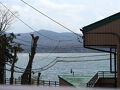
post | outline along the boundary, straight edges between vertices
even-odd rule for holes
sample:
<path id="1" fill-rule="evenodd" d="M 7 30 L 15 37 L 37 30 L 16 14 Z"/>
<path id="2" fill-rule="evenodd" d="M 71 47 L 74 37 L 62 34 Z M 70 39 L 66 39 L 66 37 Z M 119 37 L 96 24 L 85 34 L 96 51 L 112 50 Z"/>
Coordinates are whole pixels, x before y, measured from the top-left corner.
<path id="1" fill-rule="evenodd" d="M 115 77 L 115 87 L 117 87 L 117 83 L 116 70 L 116 51 L 115 49 L 114 58 L 114 65 Z"/>
<path id="2" fill-rule="evenodd" d="M 56 80 L 55 82 L 55 87 L 56 85 Z"/>
<path id="3" fill-rule="evenodd" d="M 43 87 L 45 83 L 43 79 Z"/>
<path id="4" fill-rule="evenodd" d="M 38 86 L 39 84 L 39 82 L 41 73 L 38 73 L 37 84 Z"/>
<path id="5" fill-rule="evenodd" d="M 49 87 L 50 85 L 50 80 L 49 82 Z"/>
<path id="6" fill-rule="evenodd" d="M 104 70 L 103 72 L 103 79 L 104 77 Z"/>
<path id="7" fill-rule="evenodd" d="M 120 43 L 118 43 L 117 48 L 117 87 L 120 88 Z"/>
<path id="8" fill-rule="evenodd" d="M 112 72 L 112 54 L 111 51 L 112 53 L 112 48 L 110 48 L 110 72 Z"/>
<path id="9" fill-rule="evenodd" d="M 6 83 L 6 77 L 5 79 L 5 85 Z"/>
<path id="10" fill-rule="evenodd" d="M 73 71 L 73 75 L 74 77 L 74 73 Z"/>
<path id="11" fill-rule="evenodd" d="M 15 86 L 17 83 L 17 79 L 15 77 Z"/>

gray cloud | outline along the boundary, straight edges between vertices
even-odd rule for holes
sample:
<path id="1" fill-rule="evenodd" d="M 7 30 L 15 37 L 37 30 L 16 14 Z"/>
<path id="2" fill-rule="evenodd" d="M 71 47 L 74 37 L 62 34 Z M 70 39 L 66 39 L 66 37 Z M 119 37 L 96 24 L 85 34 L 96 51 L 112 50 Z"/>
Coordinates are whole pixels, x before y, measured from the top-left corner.
<path id="1" fill-rule="evenodd" d="M 119 0 L 113 1 L 115 0 L 86 0 L 82 1 L 78 0 L 76 2 L 78 3 L 71 3 L 76 1 L 74 1 L 68 0 L 68 3 L 63 0 L 60 1 L 64 3 L 60 3 L 54 2 L 51 0 L 24 0 L 40 10 L 41 11 L 45 13 L 49 16 L 66 26 L 76 32 L 80 32 L 79 29 L 80 28 L 103 18 L 111 15 L 115 13 L 119 12 L 120 7 L 119 5 L 120 1 Z M 4 0 L 6 1 L 1 1 L 3 2 L 10 6 L 15 10 L 19 12 L 20 18 L 23 20 L 35 29 L 37 30 L 44 29 L 50 29 L 54 31 L 60 32 L 64 32 L 68 31 L 66 30 L 60 26 L 49 20 L 45 17 L 37 13 L 37 12 L 25 5 L 21 2 L 18 0 Z M 18 32 L 31 32 L 31 30 L 23 25 L 21 22 L 17 21 L 12 27 L 13 28 L 9 31 Z"/>

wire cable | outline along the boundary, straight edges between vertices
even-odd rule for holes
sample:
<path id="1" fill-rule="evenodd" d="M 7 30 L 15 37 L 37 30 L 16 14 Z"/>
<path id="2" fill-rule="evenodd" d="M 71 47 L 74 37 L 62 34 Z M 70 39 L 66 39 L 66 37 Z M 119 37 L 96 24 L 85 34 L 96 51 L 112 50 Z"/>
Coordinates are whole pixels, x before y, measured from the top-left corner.
<path id="1" fill-rule="evenodd" d="M 43 71 L 43 70 L 47 70 L 48 68 L 52 67 L 53 64 L 51 66 L 49 66 L 52 63 L 57 60 L 56 59 L 49 63 L 49 64 L 43 67 L 40 68 L 37 68 L 37 69 L 31 69 L 33 73 L 34 72 L 34 70 L 38 70 L 38 69 L 40 70 Z M 22 71 L 25 70 L 25 68 L 21 68 L 17 66 L 14 66 L 15 68 L 22 70 Z M 60 42 L 58 42 L 58 44 L 56 46 L 52 51 L 54 51 Z M 8 66 L 11 66 L 11 64 L 6 63 Z M 45 59 L 46 57 L 41 60 Z M 29 71 L 28 68 L 27 71 Z M 2 62 L 0 61 L 0 62 Z M 47 67 L 47 69 L 46 68 Z M 50 55 L 50 54 L 49 55 Z M 48 56 L 47 56 L 48 57 Z M 55 65 L 55 64 L 54 65 Z M 49 66 L 49 67 L 48 66 Z"/>
<path id="2" fill-rule="evenodd" d="M 57 60 L 57 58 L 51 62 L 47 65 L 48 67 L 45 66 L 44 68 L 40 68 L 37 70 L 33 72 L 35 73 L 47 70 L 48 69 L 55 65 L 56 63 L 61 62 L 87 62 L 100 61 L 107 61 L 111 58 L 103 59 L 91 60 Z"/>
<path id="3" fill-rule="evenodd" d="M 56 58 L 48 64 L 40 68 L 35 69 L 31 69 L 35 71 L 33 72 L 38 72 L 43 71 L 48 69 L 53 66 L 57 63 L 57 58 Z M 38 70 L 39 70 L 40 71 L 38 71 Z"/>
<path id="4" fill-rule="evenodd" d="M 14 70 L 14 72 L 18 73 L 22 73 L 24 72 Z M 3 69 L 8 71 L 11 72 L 11 71 L 12 70 L 5 68 L 7 69 Z M 2 69 L 1 66 L 0 68 Z"/>
<path id="5" fill-rule="evenodd" d="M 62 24 L 53 19 L 39 10 L 34 7 L 23 0 L 19 0 L 21 1 L 25 4 L 33 9 L 38 12 L 52 21 L 61 26 L 67 30 L 71 32 L 80 37 L 83 37 L 73 31 Z"/>
<path id="6" fill-rule="evenodd" d="M 12 65 L 5 62 L 0 61 L 0 63 L 7 64 L 8 66 L 12 66 Z M 14 70 L 14 72 L 22 73 L 24 72 Z M 0 67 L 2 69 L 6 70 L 11 71 L 11 69 L 5 69 L 2 67 Z M 15 65 L 15 67 L 16 67 L 16 66 Z"/>
<path id="7" fill-rule="evenodd" d="M 54 51 L 56 50 L 60 43 L 59 41 L 58 44 L 55 46 L 56 47 L 52 49 L 46 57 L 40 59 L 42 60 L 47 59 L 53 52 Z M 32 70 L 36 70 L 36 69 L 32 69 Z M 39 69 L 41 68 L 36 68 Z M 54 61 L 54 60 L 53 59 L 53 61 Z M 47 66 L 47 65 L 46 64 L 46 66 Z M 44 65 L 44 67 L 45 67 L 45 66 Z M 42 68 L 43 68 L 43 67 L 42 66 Z"/>
<path id="8" fill-rule="evenodd" d="M 103 61 L 111 59 L 109 58 L 105 59 L 101 59 L 91 60 L 56 60 L 59 58 L 56 58 L 48 64 L 40 68 L 34 69 L 32 69 L 32 72 L 36 73 L 39 72 L 46 70 L 52 67 L 53 66 L 58 62 L 89 62 L 93 61 L 91 62 L 96 61 Z M 25 71 L 25 68 L 21 68 L 16 66 L 14 67 L 17 68 L 23 71 L 24 69 Z M 10 66 L 12 65 L 8 64 L 6 64 Z M 19 70 L 19 72 L 20 72 L 20 71 Z"/>
<path id="9" fill-rule="evenodd" d="M 73 57 L 55 57 L 58 58 L 77 58 L 88 57 L 92 57 L 101 56 L 105 56 L 110 54 L 102 54 L 100 55 L 91 55 L 85 56 L 87 55 L 83 56 Z"/>
<path id="10" fill-rule="evenodd" d="M 27 46 L 31 46 L 31 42 L 29 41 L 18 38 L 15 39 L 26 43 L 29 45 Z M 37 43 L 37 45 L 40 45 L 36 47 L 44 46 L 42 47 L 47 47 L 49 46 L 45 46 L 41 44 Z M 19 41 L 18 43 L 20 43 Z M 22 42 L 21 44 L 23 44 Z M 30 44 L 28 44 L 28 43 L 29 43 Z"/>
<path id="11" fill-rule="evenodd" d="M 56 62 L 85 62 L 98 61 L 103 61 L 111 59 L 109 58 L 105 59 L 101 59 L 91 60 L 59 60 Z"/>
<path id="12" fill-rule="evenodd" d="M 0 3 L 3 7 L 4 7 L 10 12 L 11 12 L 12 15 L 14 15 L 14 17 L 18 19 L 20 21 L 26 26 L 33 31 L 37 32 L 37 33 L 46 38 L 50 40 L 57 41 L 59 41 L 54 39 L 53 39 L 40 33 L 34 29 L 26 23 L 21 19 L 15 15 L 12 11 L 1 2 Z"/>

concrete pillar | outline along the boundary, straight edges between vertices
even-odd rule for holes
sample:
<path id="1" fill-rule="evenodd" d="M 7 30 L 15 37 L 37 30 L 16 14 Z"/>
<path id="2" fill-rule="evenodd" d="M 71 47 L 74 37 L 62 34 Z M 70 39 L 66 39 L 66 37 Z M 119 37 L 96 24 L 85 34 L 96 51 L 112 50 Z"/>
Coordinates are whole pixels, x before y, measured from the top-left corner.
<path id="1" fill-rule="evenodd" d="M 117 48 L 117 87 L 120 88 L 120 43 L 118 43 Z"/>

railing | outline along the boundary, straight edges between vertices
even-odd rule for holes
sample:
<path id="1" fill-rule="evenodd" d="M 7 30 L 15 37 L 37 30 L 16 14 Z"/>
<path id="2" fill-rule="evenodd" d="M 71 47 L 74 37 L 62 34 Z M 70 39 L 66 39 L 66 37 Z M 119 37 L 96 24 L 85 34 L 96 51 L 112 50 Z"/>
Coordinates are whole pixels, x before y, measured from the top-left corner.
<path id="1" fill-rule="evenodd" d="M 99 78 L 111 78 L 115 77 L 115 73 L 111 73 L 110 71 L 99 71 L 98 74 Z"/>
<path id="2" fill-rule="evenodd" d="M 99 77 L 98 78 L 98 73 L 96 73 L 90 80 L 87 84 L 87 87 L 94 87 L 94 86 L 97 81 Z"/>
<path id="3" fill-rule="evenodd" d="M 13 79 L 13 84 L 16 85 L 21 85 L 21 80 L 19 79 L 15 79 L 17 78 Z M 5 80 L 5 84 L 8 85 L 10 85 L 10 78 L 6 78 Z"/>
<path id="4" fill-rule="evenodd" d="M 59 82 L 57 81 L 53 81 L 39 80 L 40 81 L 36 80 L 32 80 L 31 83 L 31 85 L 44 86 L 56 86 L 54 87 L 59 86 Z M 21 85 L 21 79 L 14 79 L 13 82 L 14 82 L 13 85 Z M 5 79 L 5 84 L 8 85 L 10 85 L 10 79 L 8 78 Z"/>
<path id="5" fill-rule="evenodd" d="M 87 84 L 87 87 L 94 87 L 94 86 L 99 78 L 111 78 L 115 77 L 115 74 L 110 72 L 111 71 L 100 71 L 96 73 L 90 80 Z"/>
<path id="6" fill-rule="evenodd" d="M 46 86 L 59 86 L 59 82 L 55 81 L 43 81 L 43 85 Z"/>

